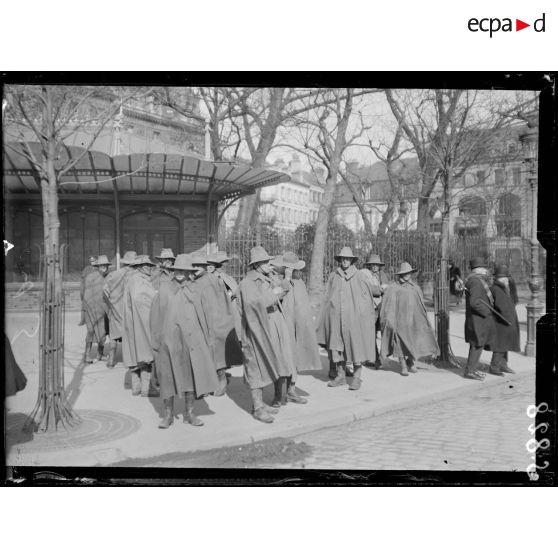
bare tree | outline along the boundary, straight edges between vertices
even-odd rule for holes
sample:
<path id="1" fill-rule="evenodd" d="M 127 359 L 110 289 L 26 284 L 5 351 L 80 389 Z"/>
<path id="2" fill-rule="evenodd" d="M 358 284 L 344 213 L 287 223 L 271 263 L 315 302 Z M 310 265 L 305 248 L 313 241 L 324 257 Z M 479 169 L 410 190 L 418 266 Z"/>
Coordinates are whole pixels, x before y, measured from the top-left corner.
<path id="1" fill-rule="evenodd" d="M 505 126 L 510 123 L 509 111 L 502 109 L 506 103 L 477 91 L 451 90 L 435 90 L 407 93 L 405 103 L 400 102 L 393 91 L 387 91 L 386 96 L 393 114 L 417 155 L 421 174 L 421 186 L 418 205 L 418 230 L 428 230 L 430 212 L 434 202 L 441 215 L 441 230 L 439 250 L 440 266 L 437 287 L 437 332 L 441 354 L 439 359 L 442 364 L 455 364 L 449 342 L 449 309 L 448 252 L 450 232 L 449 227 L 450 213 L 463 191 L 457 191 L 456 186 L 471 168 L 480 164 L 487 166 L 497 159 L 497 154 L 490 155 L 491 149 L 496 145 L 504 143 Z"/>
<path id="2" fill-rule="evenodd" d="M 18 142 L 11 145 L 12 149 L 29 161 L 39 180 L 42 199 L 45 262 L 44 291 L 41 313 L 39 391 L 36 405 L 26 423 L 26 427 L 44 431 L 55 429 L 61 424 L 65 427 L 75 425 L 80 419 L 73 411 L 64 393 L 63 347 L 63 296 L 61 262 L 61 250 L 59 237 L 58 190 L 61 178 L 73 169 L 85 156 L 109 121 L 116 115 L 122 105 L 132 98 L 138 92 L 129 89 L 80 86 L 48 85 L 5 85 L 3 101 L 6 105 L 4 127 L 7 140 Z M 69 151 L 64 148 L 64 142 L 84 131 L 88 140 L 83 148 Z"/>

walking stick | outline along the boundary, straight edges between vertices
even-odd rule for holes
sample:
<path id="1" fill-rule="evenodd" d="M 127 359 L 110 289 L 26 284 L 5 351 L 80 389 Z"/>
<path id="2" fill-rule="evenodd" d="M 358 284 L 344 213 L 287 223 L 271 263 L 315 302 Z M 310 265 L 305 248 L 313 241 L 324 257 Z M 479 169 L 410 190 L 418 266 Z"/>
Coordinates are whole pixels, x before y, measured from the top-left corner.
<path id="1" fill-rule="evenodd" d="M 487 307 L 496 315 L 502 319 L 507 325 L 511 326 L 512 324 L 501 314 L 497 311 L 490 305 L 483 300 L 479 299 L 481 303 L 485 305 Z M 470 292 L 465 286 L 463 290 Z"/>

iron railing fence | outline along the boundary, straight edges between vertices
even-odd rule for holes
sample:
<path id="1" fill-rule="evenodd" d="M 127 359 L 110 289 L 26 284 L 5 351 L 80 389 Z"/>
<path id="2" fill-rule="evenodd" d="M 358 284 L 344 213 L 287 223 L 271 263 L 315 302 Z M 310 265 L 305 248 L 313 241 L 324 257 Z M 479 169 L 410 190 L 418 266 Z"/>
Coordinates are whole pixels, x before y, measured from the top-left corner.
<path id="1" fill-rule="evenodd" d="M 345 246 L 350 246 L 355 254 L 360 257 L 356 267 L 360 267 L 371 253 L 379 254 L 385 264 L 385 270 L 390 276 L 396 271 L 402 261 L 407 261 L 418 270 L 417 280 L 422 284 L 433 282 L 439 265 L 439 235 L 414 231 L 397 231 L 384 238 L 376 236 L 371 238 L 363 233 L 352 233 L 346 229 L 327 235 L 324 271 L 324 282 L 336 266 L 334 256 Z M 527 287 L 530 270 L 530 244 L 529 239 L 517 237 L 489 237 L 481 235 L 475 236 L 450 236 L 448 256 L 460 269 L 463 279 L 469 274 L 469 261 L 476 256 L 485 257 L 490 268 L 497 263 L 507 265 L 518 286 Z M 271 256 L 279 254 L 286 250 L 292 250 L 307 264 L 302 273 L 304 280 L 308 272 L 313 246 L 313 231 L 302 228 L 294 231 L 286 231 L 263 227 L 259 232 L 255 229 L 246 232 L 228 231 L 221 237 L 220 248 L 226 250 L 230 258 L 227 271 L 237 280 L 241 280 L 246 274 L 250 257 L 250 249 L 259 242 Z M 545 252 L 541 246 L 539 267 L 541 275 L 545 278 Z"/>

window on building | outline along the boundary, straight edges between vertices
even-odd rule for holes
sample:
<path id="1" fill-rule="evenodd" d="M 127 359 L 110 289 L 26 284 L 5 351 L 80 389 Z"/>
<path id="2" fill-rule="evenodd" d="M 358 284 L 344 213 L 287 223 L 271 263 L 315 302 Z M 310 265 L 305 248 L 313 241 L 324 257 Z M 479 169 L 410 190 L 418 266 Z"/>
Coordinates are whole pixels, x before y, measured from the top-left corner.
<path id="1" fill-rule="evenodd" d="M 486 177 L 486 171 L 484 170 L 480 170 L 476 172 L 476 176 L 477 184 L 484 184 Z"/>
<path id="2" fill-rule="evenodd" d="M 495 170 L 495 184 L 500 186 L 504 184 L 505 180 L 505 173 L 504 169 L 500 168 L 496 169 Z"/>
<path id="3" fill-rule="evenodd" d="M 507 146 L 508 155 L 509 154 L 513 154 L 517 153 L 518 149 L 517 147 L 517 143 L 513 141 L 510 141 Z"/>
<path id="4" fill-rule="evenodd" d="M 485 234 L 487 218 L 487 209 L 485 201 L 481 198 L 477 196 L 471 196 L 463 199 L 459 205 L 459 219 L 456 227 L 459 234 Z"/>
<path id="5" fill-rule="evenodd" d="M 513 185 L 515 186 L 519 186 L 521 182 L 521 168 L 515 166 L 512 170 L 512 177 Z"/>
<path id="6" fill-rule="evenodd" d="M 518 196 L 510 193 L 508 193 L 501 196 L 498 201 L 496 219 L 497 233 L 499 236 L 510 237 L 521 237 L 521 203 Z"/>

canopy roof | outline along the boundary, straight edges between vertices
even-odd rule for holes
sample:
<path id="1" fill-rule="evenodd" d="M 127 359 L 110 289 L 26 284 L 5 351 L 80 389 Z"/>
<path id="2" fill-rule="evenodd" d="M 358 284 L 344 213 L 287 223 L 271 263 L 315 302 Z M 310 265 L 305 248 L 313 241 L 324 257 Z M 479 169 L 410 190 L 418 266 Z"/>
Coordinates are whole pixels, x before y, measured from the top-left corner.
<path id="1" fill-rule="evenodd" d="M 209 196 L 215 201 L 250 194 L 259 188 L 290 180 L 289 175 L 274 170 L 256 169 L 246 165 L 223 162 L 207 161 L 197 157 L 176 154 L 152 153 L 118 155 L 112 157 L 99 151 L 87 151 L 80 147 L 60 145 L 57 168 L 62 168 L 70 161 L 82 156 L 77 164 L 63 176 L 60 182 L 60 192 L 64 194 L 112 194 L 114 184 L 119 193 L 130 194 L 186 195 Z M 26 149 L 23 143 L 6 143 L 4 154 L 4 193 L 40 194 L 40 183 L 30 161 L 22 154 Z M 40 159 L 41 147 L 39 143 L 29 143 L 33 155 Z"/>

